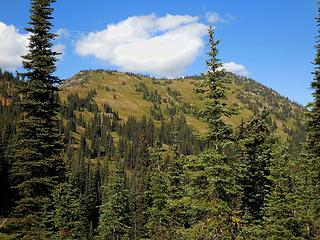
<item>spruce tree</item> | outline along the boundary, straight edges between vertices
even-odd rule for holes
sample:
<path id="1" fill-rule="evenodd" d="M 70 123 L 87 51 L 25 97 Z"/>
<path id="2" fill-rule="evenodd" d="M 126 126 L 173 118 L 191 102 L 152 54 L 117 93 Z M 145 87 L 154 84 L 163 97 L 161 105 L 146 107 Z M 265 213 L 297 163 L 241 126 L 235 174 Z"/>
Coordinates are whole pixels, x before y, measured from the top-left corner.
<path id="1" fill-rule="evenodd" d="M 5 99 L 5 102 L 0 101 L 0 183 L 0 213 L 5 215 L 9 213 L 11 202 L 10 190 L 9 181 L 9 161 L 10 151 L 9 147 L 15 130 L 15 126 L 18 116 L 16 103 L 17 101 L 16 90 L 15 92 L 14 87 L 17 83 L 13 75 L 5 71 L 3 76 L 0 68 L 0 98 Z M 10 101 L 6 102 L 10 97 Z"/>
<path id="2" fill-rule="evenodd" d="M 85 179 L 85 183 L 86 185 L 84 193 L 81 196 L 81 203 L 86 214 L 86 217 L 88 225 L 88 231 L 87 229 L 88 236 L 93 236 L 94 230 L 97 228 L 99 219 L 99 210 L 98 208 L 101 204 L 101 189 L 100 191 L 101 187 L 100 181 L 101 183 L 100 168 L 100 164 L 99 159 L 96 165 L 88 166 L 87 175 Z"/>
<path id="3" fill-rule="evenodd" d="M 128 191 L 126 186 L 126 182 L 125 173 L 122 164 L 119 159 L 118 159 L 113 170 L 110 180 L 104 185 L 102 203 L 100 207 L 100 213 L 98 229 L 98 234 L 97 239 L 109 240 L 128 239 L 130 235 L 129 216 L 129 206 Z"/>
<path id="4" fill-rule="evenodd" d="M 208 32 L 209 42 L 209 46 L 208 59 L 206 62 L 208 71 L 203 82 L 198 83 L 194 90 L 204 98 L 205 102 L 204 106 L 200 110 L 200 115 L 204 120 L 208 124 L 209 130 L 205 137 L 205 139 L 208 145 L 217 149 L 219 149 L 220 143 L 226 140 L 230 139 L 232 132 L 231 126 L 225 123 L 223 118 L 231 116 L 235 110 L 227 106 L 226 101 L 227 97 L 226 88 L 226 74 L 218 57 L 218 50 L 219 40 L 215 40 L 214 35 L 214 29 L 211 27 L 209 27 Z"/>
<path id="5" fill-rule="evenodd" d="M 298 185 L 300 180 L 298 174 L 299 162 L 295 161 L 288 156 L 288 150 L 283 143 L 276 143 L 272 149 L 272 158 L 270 164 L 270 183 L 271 189 L 266 197 L 263 209 L 262 229 L 260 231 L 260 237 L 267 239 L 278 239 L 289 240 L 308 239 L 307 235 L 305 235 L 304 209 L 305 202 L 301 197 L 301 190 Z"/>
<path id="6" fill-rule="evenodd" d="M 308 134 L 308 148 L 315 158 L 320 156 L 320 99 L 320 6 L 319 4 L 318 11 L 317 24 L 319 28 L 318 31 L 317 41 L 315 46 L 316 50 L 316 54 L 314 62 L 315 68 L 314 73 L 314 78 L 311 84 L 313 91 L 314 102 L 311 105 L 311 110 L 309 111 Z M 320 165 L 319 160 L 317 165 Z"/>
<path id="7" fill-rule="evenodd" d="M 169 186 L 169 190 L 170 196 L 173 199 L 181 198 L 183 189 L 181 177 L 183 171 L 183 167 L 181 161 L 179 161 L 180 155 L 179 151 L 180 149 L 181 141 L 181 137 L 179 136 L 178 121 L 178 116 L 173 117 L 172 126 L 172 130 L 170 131 L 171 139 L 170 138 L 171 144 L 170 146 L 171 154 L 166 164 L 167 165 L 167 169 L 169 181 L 170 182 Z"/>
<path id="8" fill-rule="evenodd" d="M 49 230 L 46 239 L 58 239 L 79 240 L 86 239 L 86 222 L 85 213 L 82 208 L 79 196 L 78 188 L 74 185 L 68 182 L 66 182 L 58 185 L 54 190 L 52 194 L 52 202 L 46 207 L 49 211 L 45 217 L 47 220 L 49 226 Z M 55 209 L 51 212 L 50 209 Z"/>
<path id="9" fill-rule="evenodd" d="M 50 198 L 52 189 L 60 182 L 64 180 L 64 163 L 61 156 L 62 144 L 61 137 L 58 133 L 57 100 L 57 86 L 59 79 L 53 75 L 56 68 L 55 66 L 57 53 L 52 50 L 52 41 L 56 35 L 50 32 L 52 26 L 51 19 L 51 15 L 53 11 L 51 4 L 55 2 L 54 0 L 31 0 L 31 7 L 30 26 L 25 29 L 30 33 L 29 52 L 23 58 L 23 65 L 26 70 L 25 73 L 20 74 L 25 81 L 21 85 L 18 91 L 21 97 L 19 105 L 19 109 L 21 113 L 17 126 L 16 135 L 12 145 L 12 156 L 10 173 L 11 185 L 16 193 L 15 210 L 15 216 L 20 218 L 21 225 L 18 231 L 23 235 L 27 234 L 36 238 L 41 238 L 42 233 L 40 224 L 42 208 Z"/>
<path id="10" fill-rule="evenodd" d="M 191 239 L 235 239 L 239 226 L 239 199 L 241 196 L 241 187 L 239 184 L 239 164 L 236 158 L 235 149 L 232 143 L 233 137 L 233 132 L 232 127 L 224 122 L 224 118 L 228 117 L 234 113 L 233 109 L 227 106 L 226 101 L 227 97 L 225 71 L 221 69 L 222 66 L 218 58 L 218 51 L 217 47 L 219 42 L 214 39 L 214 30 L 210 26 L 208 30 L 209 38 L 209 45 L 210 49 L 208 53 L 209 58 L 207 61 L 208 72 L 204 81 L 199 83 L 194 92 L 200 94 L 205 100 L 204 106 L 200 110 L 201 117 L 204 119 L 208 126 L 208 132 L 205 136 L 205 140 L 208 146 L 207 150 L 197 156 L 191 156 L 187 158 L 184 167 L 184 178 L 187 179 L 186 186 L 186 195 L 182 199 L 188 210 L 189 220 L 184 226 L 188 226 L 182 233 Z"/>
<path id="11" fill-rule="evenodd" d="M 240 223 L 239 204 L 241 196 L 241 188 L 236 174 L 238 170 L 232 163 L 236 159 L 225 155 L 219 154 L 214 150 L 208 150 L 196 156 L 189 156 L 184 159 L 184 171 L 183 175 L 185 188 L 185 193 L 180 201 L 181 211 L 184 212 L 184 227 L 181 231 L 186 239 L 235 239 L 239 229 Z"/>
<path id="12" fill-rule="evenodd" d="M 270 182 L 269 178 L 270 174 L 270 166 L 273 155 L 272 154 L 273 145 L 276 143 L 275 138 L 272 133 L 268 124 L 269 110 L 263 110 L 259 115 L 252 118 L 246 125 L 241 127 L 240 134 L 240 145 L 242 146 L 240 159 L 244 167 L 241 183 L 243 187 L 242 209 L 245 215 L 246 220 L 251 223 L 261 220 L 263 206 L 265 205 L 266 197 L 270 189 Z"/>
<path id="13" fill-rule="evenodd" d="M 0 134 L 0 183 L 1 181 L 0 190 L 0 215 L 4 214 L 7 212 L 8 208 L 9 199 L 8 176 L 8 165 L 6 157 L 6 143 L 2 140 L 2 136 Z"/>
<path id="14" fill-rule="evenodd" d="M 306 229 L 311 238 L 316 239 L 320 234 L 320 182 L 319 178 L 320 172 L 320 4 L 318 1 L 318 14 L 317 19 L 318 33 L 315 46 L 316 54 L 314 61 L 314 73 L 313 71 L 314 78 L 311 85 L 313 92 L 314 101 L 310 104 L 308 113 L 307 138 L 306 155 L 302 164 L 302 170 L 305 174 L 303 175 L 304 183 L 304 194 L 306 209 L 305 216 L 307 216 L 306 223 Z"/>
<path id="15" fill-rule="evenodd" d="M 184 206 L 181 202 L 185 188 L 183 180 L 183 164 L 182 159 L 179 152 L 181 143 L 181 136 L 179 135 L 178 122 L 179 116 L 174 116 L 172 120 L 172 124 L 170 134 L 171 149 L 170 154 L 166 153 L 161 161 L 165 164 L 165 172 L 161 173 L 164 174 L 166 179 L 162 179 L 162 184 L 165 186 L 164 184 L 168 184 L 167 188 L 167 196 L 166 203 L 167 205 L 165 209 L 169 211 L 170 215 L 169 214 L 170 219 L 168 228 L 167 232 L 169 232 L 172 238 L 179 238 L 180 234 L 178 230 L 182 227 L 187 219 L 185 219 L 184 210 Z M 157 176 L 162 172 L 159 172 Z M 166 193 L 162 193 L 164 196 Z M 168 181 L 168 183 L 165 182 Z"/>
<path id="16" fill-rule="evenodd" d="M 172 235 L 172 232 L 170 232 L 170 225 L 172 220 L 169 216 L 173 213 L 170 213 L 168 208 L 169 192 L 169 187 L 170 183 L 165 163 L 162 156 L 160 147 L 154 152 L 151 156 L 150 183 L 150 188 L 149 192 L 151 204 L 147 211 L 148 211 L 148 220 L 146 226 L 148 230 L 148 237 L 151 239 L 160 240 L 171 239 Z"/>
<path id="17" fill-rule="evenodd" d="M 149 203 L 149 196 L 148 192 L 149 188 L 149 181 L 150 177 L 149 173 L 150 165 L 150 161 L 149 146 L 143 133 L 142 134 L 138 143 L 137 156 L 134 170 L 132 178 L 131 200 L 132 218 L 132 223 L 133 239 L 139 239 L 147 237 L 147 231 L 146 227 Z"/>

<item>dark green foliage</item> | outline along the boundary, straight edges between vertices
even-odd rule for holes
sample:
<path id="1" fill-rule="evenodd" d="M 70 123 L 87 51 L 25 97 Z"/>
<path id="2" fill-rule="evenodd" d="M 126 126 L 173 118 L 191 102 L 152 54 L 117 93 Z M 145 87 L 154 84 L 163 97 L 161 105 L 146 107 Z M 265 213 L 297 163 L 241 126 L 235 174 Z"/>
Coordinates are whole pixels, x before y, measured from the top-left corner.
<path id="1" fill-rule="evenodd" d="M 305 130 L 305 125 L 302 121 L 303 107 L 291 101 L 287 98 L 282 96 L 275 91 L 259 83 L 245 77 L 237 76 L 231 73 L 227 73 L 227 77 L 228 81 L 233 82 L 242 87 L 236 90 L 236 98 L 256 115 L 263 109 L 266 107 L 271 110 L 270 119 L 272 123 L 271 130 L 276 131 L 282 124 L 284 128 L 284 132 L 288 134 L 289 150 L 293 157 L 297 156 L 301 152 L 306 135 Z M 288 128 L 288 119 L 293 119 L 295 123 L 292 127 Z M 297 105 L 297 108 L 293 107 Z"/>
<path id="2" fill-rule="evenodd" d="M 141 135 L 137 150 L 137 157 L 133 174 L 132 179 L 131 207 L 132 211 L 132 223 L 133 239 L 139 239 L 147 237 L 147 230 L 146 226 L 148 215 L 148 210 L 150 198 L 148 192 L 150 185 L 150 171 L 150 161 L 149 146 L 144 135 Z"/>
<path id="3" fill-rule="evenodd" d="M 160 106 L 156 104 L 154 104 L 151 108 L 151 116 L 155 119 L 153 120 L 159 121 L 163 119 L 163 116 L 162 111 Z"/>
<path id="4" fill-rule="evenodd" d="M 73 156 L 73 157 L 70 168 L 72 173 L 71 178 L 72 183 L 77 186 L 80 192 L 81 193 L 85 193 L 84 192 L 86 188 L 86 182 L 87 172 L 89 168 L 89 165 L 86 159 L 88 155 L 89 150 L 87 145 L 87 141 L 85 137 L 81 136 L 80 143 L 80 144 L 77 155 Z"/>
<path id="5" fill-rule="evenodd" d="M 101 184 L 100 167 L 100 163 L 98 163 L 97 166 L 89 166 L 89 167 L 86 178 L 86 185 L 85 190 L 83 194 L 81 194 L 81 203 L 84 210 L 87 222 L 87 234 L 89 237 L 94 235 L 94 229 L 96 229 L 98 225 L 99 215 L 99 210 L 98 208 L 101 204 Z"/>
<path id="6" fill-rule="evenodd" d="M 126 179 L 123 167 L 119 159 L 115 162 L 115 167 L 111 176 L 109 180 L 105 184 L 103 189 L 103 193 L 102 204 L 100 207 L 100 213 L 98 230 L 98 235 L 97 239 L 108 239 L 112 240 L 123 239 L 129 239 L 131 229 L 129 225 L 129 205 L 128 192 L 126 184 Z"/>
<path id="7" fill-rule="evenodd" d="M 204 120 L 208 124 L 209 130 L 206 136 L 206 142 L 211 146 L 215 146 L 217 149 L 219 143 L 230 138 L 232 131 L 232 127 L 224 122 L 223 117 L 228 117 L 234 112 L 232 108 L 227 107 L 226 101 L 227 97 L 226 94 L 226 90 L 225 71 L 221 69 L 222 65 L 219 61 L 218 56 L 218 51 L 217 47 L 219 42 L 214 39 L 214 29 L 210 26 L 208 30 L 209 38 L 209 45 L 210 49 L 208 53 L 209 59 L 206 61 L 208 69 L 208 72 L 203 82 L 197 84 L 195 88 L 195 92 L 199 94 L 206 99 L 206 103 L 204 105 L 199 111 L 200 115 Z"/>
<path id="8" fill-rule="evenodd" d="M 59 84 L 59 79 L 53 75 L 55 68 L 56 57 L 57 53 L 51 50 L 53 40 L 55 35 L 49 32 L 52 26 L 50 22 L 53 9 L 50 6 L 55 0 L 32 0 L 31 5 L 30 27 L 25 29 L 31 33 L 30 37 L 29 52 L 23 58 L 23 65 L 27 73 L 20 74 L 26 81 L 22 82 L 18 90 L 21 97 L 19 104 L 19 109 L 21 113 L 21 117 L 17 124 L 16 134 L 11 147 L 12 156 L 10 173 L 11 185 L 16 194 L 15 209 L 16 216 L 23 218 L 20 223 L 19 230 L 23 234 L 34 236 L 39 236 L 42 231 L 41 222 L 43 207 L 49 200 L 53 189 L 57 184 L 65 179 L 64 174 L 64 164 L 61 153 L 63 147 L 61 137 L 58 132 L 58 122 L 57 113 L 58 107 L 56 94 L 57 90 L 56 84 Z"/>
<path id="9" fill-rule="evenodd" d="M 158 93 L 156 89 L 156 91 L 152 91 L 150 92 L 148 88 L 144 83 L 140 82 L 135 86 L 135 90 L 138 92 L 142 92 L 143 94 L 143 99 L 148 100 L 146 101 L 151 101 L 153 103 L 157 105 L 157 104 L 161 104 L 161 97 Z"/>
<path id="10" fill-rule="evenodd" d="M 246 220 L 250 222 L 261 220 L 262 216 L 262 212 L 261 212 L 266 200 L 266 196 L 270 189 L 270 182 L 269 178 L 270 174 L 270 167 L 273 151 L 273 146 L 275 143 L 275 137 L 273 136 L 267 121 L 269 113 L 266 109 L 249 121 L 247 124 L 241 126 L 239 135 L 242 148 L 240 157 L 242 163 L 245 167 L 243 171 L 242 179 L 241 183 L 244 191 L 242 202 L 242 207 Z"/>
<path id="11" fill-rule="evenodd" d="M 77 187 L 69 183 L 63 183 L 58 185 L 53 192 L 52 201 L 49 205 L 47 210 L 49 210 L 47 218 L 48 218 L 47 223 L 51 224 L 49 226 L 50 232 L 46 238 L 51 239 L 72 239 L 77 240 L 86 239 L 85 227 L 86 225 L 85 213 L 82 208 Z M 51 207 L 53 210 L 49 211 Z"/>
<path id="12" fill-rule="evenodd" d="M 318 35 L 317 37 L 317 43 L 315 47 L 316 49 L 316 54 L 314 62 L 315 67 L 314 74 L 314 79 L 311 85 L 314 91 L 313 93 L 314 101 L 311 105 L 311 110 L 309 111 L 308 134 L 308 144 L 310 151 L 315 157 L 319 157 L 320 143 L 320 124 L 319 126 L 320 118 L 320 111 L 319 113 L 320 107 L 320 40 Z M 319 14 L 317 18 L 317 23 L 319 27 L 320 21 L 320 6 L 318 10 Z M 320 30 L 318 30 L 318 34 L 320 34 Z"/>
<path id="13" fill-rule="evenodd" d="M 233 112 L 226 105 L 225 72 L 220 69 L 221 65 L 217 57 L 218 52 L 217 47 L 219 41 L 214 41 L 213 30 L 210 26 L 208 32 L 210 49 L 207 64 L 209 71 L 204 82 L 197 85 L 195 91 L 202 96 L 206 98 L 206 103 L 199 111 L 202 118 L 207 122 L 209 129 L 204 139 L 208 145 L 208 150 L 196 156 L 191 156 L 184 161 L 184 185 L 186 190 L 179 202 L 183 210 L 187 215 L 186 217 L 187 221 L 183 222 L 180 231 L 183 237 L 189 239 L 234 239 L 238 232 L 240 220 L 239 217 L 239 204 L 241 196 L 241 186 L 239 185 L 240 175 L 240 166 L 235 156 L 236 151 L 235 147 L 232 143 L 232 128 L 224 122 L 223 117 L 229 116 Z"/>
<path id="14" fill-rule="evenodd" d="M 205 148 L 204 143 L 200 140 L 199 140 L 194 136 L 192 128 L 189 126 L 185 116 L 181 115 L 178 115 L 170 121 L 169 125 L 170 131 L 168 135 L 169 141 L 168 143 L 173 146 L 174 145 L 176 145 L 176 150 L 180 154 L 189 155 L 198 153 Z M 179 139 L 176 138 L 178 137 Z"/>
<path id="15" fill-rule="evenodd" d="M 106 113 L 113 113 L 113 111 L 110 105 L 106 103 L 104 103 L 103 107 Z"/>
<path id="16" fill-rule="evenodd" d="M 180 231 L 190 239 L 233 239 L 235 238 L 240 226 L 239 204 L 241 196 L 241 189 L 234 164 L 235 159 L 218 154 L 214 151 L 207 151 L 197 156 L 190 156 L 184 160 L 184 177 L 185 181 L 183 184 L 185 189 L 185 193 L 183 197 L 179 202 L 184 205 L 184 208 L 187 215 L 183 227 Z"/>
<path id="17" fill-rule="evenodd" d="M 14 90 L 14 86 L 16 85 L 18 80 L 11 74 L 7 72 L 2 72 L 0 68 L 0 183 L 0 214 L 4 214 L 8 213 L 9 208 L 11 204 L 10 196 L 9 175 L 9 160 L 10 154 L 8 146 L 12 138 L 15 131 L 15 124 L 17 120 L 18 114 L 18 110 L 16 105 L 18 96 Z"/>
<path id="18" fill-rule="evenodd" d="M 96 90 L 94 89 L 90 91 L 89 91 L 86 97 L 81 99 L 77 93 L 68 95 L 67 100 L 68 100 L 68 104 L 63 109 L 62 114 L 67 117 L 71 117 L 73 111 L 82 111 L 86 110 L 93 113 L 98 111 L 98 107 L 96 103 L 94 102 L 94 98 L 96 94 Z"/>
<path id="19" fill-rule="evenodd" d="M 307 225 L 310 239 L 317 239 L 320 234 L 320 182 L 319 178 L 320 172 L 320 106 L 320 4 L 318 1 L 318 14 L 317 18 L 318 34 L 316 40 L 316 55 L 314 61 L 314 78 L 311 84 L 314 100 L 309 106 L 307 114 L 308 118 L 307 127 L 307 138 L 306 155 L 303 160 L 303 169 L 308 175 L 304 177 L 304 181 L 303 183 L 305 187 L 303 192 L 305 200 L 308 203 L 306 207 L 309 218 L 306 225 Z"/>
<path id="20" fill-rule="evenodd" d="M 299 190 L 299 175 L 297 174 L 298 168 L 298 163 L 294 162 L 288 155 L 286 150 L 283 145 L 279 144 L 273 147 L 273 150 L 270 168 L 270 182 L 271 190 L 267 196 L 264 210 L 263 225 L 264 236 L 268 239 L 304 239 L 305 235 L 305 229 L 303 211 L 304 199 L 301 198 L 301 193 Z"/>
<path id="21" fill-rule="evenodd" d="M 151 239 L 157 239 L 159 240 L 170 239 L 174 230 L 170 228 L 172 220 L 170 216 L 173 214 L 169 212 L 168 204 L 169 196 L 169 187 L 170 183 L 168 174 L 164 160 L 161 153 L 161 149 L 157 148 L 155 152 L 151 156 L 150 182 L 150 188 L 149 192 L 150 200 L 150 206 L 148 210 L 148 220 L 146 226 L 148 230 L 148 237 Z"/>

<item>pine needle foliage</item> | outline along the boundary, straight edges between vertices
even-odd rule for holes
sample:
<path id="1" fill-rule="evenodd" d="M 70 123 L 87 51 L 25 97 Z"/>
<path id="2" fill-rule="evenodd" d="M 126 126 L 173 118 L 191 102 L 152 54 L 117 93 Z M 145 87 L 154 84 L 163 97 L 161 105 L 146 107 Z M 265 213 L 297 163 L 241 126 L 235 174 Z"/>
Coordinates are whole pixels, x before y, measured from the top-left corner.
<path id="1" fill-rule="evenodd" d="M 208 124 L 209 130 L 205 138 L 206 141 L 209 146 L 214 146 L 218 149 L 218 144 L 225 140 L 230 139 L 232 132 L 232 127 L 226 123 L 223 119 L 225 117 L 229 117 L 235 113 L 234 108 L 228 107 L 226 102 L 227 98 L 226 91 L 226 74 L 218 57 L 218 46 L 220 42 L 219 40 L 215 40 L 214 33 L 214 28 L 210 27 L 208 28 L 209 46 L 208 59 L 206 62 L 208 71 L 205 77 L 204 81 L 199 83 L 195 86 L 194 91 L 199 94 L 206 99 L 206 103 L 204 105 L 199 111 L 200 115 L 204 120 Z"/>
<path id="2" fill-rule="evenodd" d="M 39 214 L 42 210 L 42 208 L 50 198 L 52 189 L 65 179 L 64 174 L 64 163 L 61 156 L 63 146 L 60 135 L 58 131 L 58 125 L 59 119 L 57 113 L 58 108 L 57 95 L 57 85 L 60 81 L 54 74 L 57 53 L 52 50 L 53 42 L 55 34 L 51 33 L 52 23 L 50 22 L 52 19 L 51 15 L 53 11 L 51 4 L 55 2 L 54 0 L 31 0 L 30 20 L 29 25 L 26 29 L 30 34 L 29 51 L 23 58 L 23 66 L 27 72 L 18 74 L 24 79 L 18 91 L 21 98 L 19 105 L 19 109 L 21 114 L 20 119 L 17 124 L 16 134 L 12 144 L 12 155 L 10 175 L 12 187 L 16 194 L 15 213 L 17 217 L 27 217 L 32 219 L 32 221 L 22 221 L 22 232 L 26 231 L 30 234 L 39 234 L 41 218 Z"/>

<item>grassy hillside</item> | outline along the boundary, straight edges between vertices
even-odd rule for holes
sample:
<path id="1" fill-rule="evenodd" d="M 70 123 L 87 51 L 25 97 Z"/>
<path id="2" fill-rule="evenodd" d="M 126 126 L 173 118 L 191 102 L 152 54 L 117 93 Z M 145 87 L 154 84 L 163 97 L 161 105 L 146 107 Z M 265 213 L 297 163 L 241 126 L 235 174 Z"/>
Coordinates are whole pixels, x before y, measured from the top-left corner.
<path id="1" fill-rule="evenodd" d="M 165 120 L 168 117 L 172 108 L 185 114 L 189 123 L 196 132 L 202 133 L 206 131 L 206 126 L 197 115 L 196 111 L 204 102 L 200 97 L 193 93 L 193 86 L 198 81 L 202 81 L 202 76 L 196 76 L 170 80 L 151 78 L 147 76 L 113 71 L 96 70 L 92 71 L 82 71 L 64 82 L 61 87 L 62 90 L 60 96 L 62 101 L 66 101 L 69 94 L 74 93 L 78 93 L 81 98 L 87 95 L 89 91 L 95 89 L 96 93 L 95 100 L 101 110 L 106 102 L 109 105 L 115 110 L 119 112 L 120 117 L 124 120 L 132 115 L 139 119 L 145 115 L 156 120 L 160 120 L 151 113 L 153 108 L 161 108 L 152 111 L 155 112 L 160 112 Z M 281 96 L 276 92 L 260 84 L 253 80 L 240 77 L 230 73 L 227 77 L 229 82 L 228 87 L 228 104 L 237 107 L 239 114 L 226 121 L 235 126 L 248 119 L 264 107 L 269 107 L 272 111 L 272 123 L 278 134 L 284 136 L 297 128 L 301 128 L 301 117 L 303 110 L 301 106 Z"/>

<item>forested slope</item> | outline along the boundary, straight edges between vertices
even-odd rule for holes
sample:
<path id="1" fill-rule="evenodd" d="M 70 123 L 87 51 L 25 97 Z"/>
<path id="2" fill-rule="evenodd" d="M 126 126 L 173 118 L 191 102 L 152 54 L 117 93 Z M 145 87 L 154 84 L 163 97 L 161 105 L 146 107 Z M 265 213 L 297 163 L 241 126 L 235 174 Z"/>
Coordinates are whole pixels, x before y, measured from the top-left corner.
<path id="1" fill-rule="evenodd" d="M 0 239 L 9 239 L 130 240 L 152 239 L 157 240 L 267 239 L 295 240 L 310 239 L 319 239 L 320 233 L 320 184 L 319 180 L 320 164 L 320 43 L 317 39 L 314 79 L 312 83 L 314 101 L 307 111 L 307 140 L 301 118 L 303 108 L 253 80 L 242 78 L 224 71 L 218 55 L 219 40 L 215 39 L 215 28 L 208 26 L 207 71 L 204 76 L 193 76 L 175 80 L 157 79 L 135 74 L 101 70 L 83 71 L 63 83 L 54 75 L 58 53 L 52 49 L 55 36 L 52 32 L 52 17 L 54 0 L 33 0 L 30 6 L 30 21 L 26 29 L 30 34 L 28 53 L 22 57 L 24 72 L 19 73 L 20 79 L 7 72 L 0 72 Z"/>
<path id="2" fill-rule="evenodd" d="M 82 71 L 62 84 L 59 93 L 61 106 L 59 112 L 61 119 L 59 130 L 63 135 L 65 158 L 71 171 L 71 184 L 81 196 L 80 201 L 83 207 L 87 236 L 94 233 L 89 229 L 95 229 L 98 225 L 99 212 L 97 207 L 101 205 L 103 197 L 102 185 L 107 179 L 112 178 L 114 173 L 121 174 L 121 168 L 125 169 L 127 181 L 124 191 L 130 192 L 134 191 L 131 175 L 140 174 L 144 175 L 146 170 L 140 169 L 141 154 L 146 151 L 159 151 L 144 157 L 147 165 L 154 164 L 148 160 L 162 158 L 166 162 L 171 161 L 179 156 L 200 154 L 206 150 L 207 146 L 205 141 L 199 136 L 203 135 L 208 131 L 208 127 L 201 117 L 198 110 L 204 105 L 204 99 L 194 93 L 194 88 L 198 83 L 203 81 L 203 76 L 196 76 L 173 80 L 151 78 L 147 76 L 104 70 L 95 70 L 91 71 Z M 231 124 L 236 131 L 246 122 L 265 108 L 271 109 L 271 116 L 266 119 L 271 130 L 285 140 L 289 140 L 293 154 L 297 153 L 305 137 L 301 119 L 303 108 L 257 82 L 228 73 L 227 78 L 228 95 L 227 104 L 236 109 L 237 114 L 226 121 Z M 7 71 L 1 75 L 1 140 L 3 152 L 7 153 L 11 138 L 15 131 L 15 126 L 18 115 L 16 88 L 21 82 Z M 9 194 L 8 167 L 9 156 L 2 154 L 1 169 L 4 183 L 1 187 L 5 193 L 2 198 L 4 216 L 11 205 Z M 179 164 L 175 167 L 170 171 L 179 171 Z M 6 227 L 11 225 L 10 219 L 5 223 Z"/>
<path id="3" fill-rule="evenodd" d="M 118 112 L 122 120 L 126 120 L 130 115 L 140 120 L 144 116 L 153 120 L 157 126 L 163 121 L 168 120 L 176 114 L 183 114 L 195 133 L 203 133 L 207 130 L 207 126 L 202 120 L 198 113 L 197 109 L 201 108 L 204 102 L 201 96 L 195 94 L 193 90 L 196 83 L 203 80 L 204 76 L 193 76 L 176 79 L 159 79 L 137 74 L 119 72 L 115 71 L 97 70 L 89 71 L 85 70 L 80 72 L 71 78 L 62 83 L 60 95 L 62 102 L 68 103 L 68 95 L 77 94 L 80 98 L 84 98 L 91 91 L 95 90 L 95 95 L 92 100 L 97 104 L 99 111 L 103 111 L 105 105 L 109 105 L 114 111 Z M 264 108 L 271 109 L 271 114 L 270 123 L 278 135 L 285 138 L 288 136 L 293 138 L 298 149 L 300 144 L 304 139 L 303 114 L 303 107 L 300 105 L 282 96 L 273 90 L 253 80 L 228 73 L 227 76 L 228 97 L 227 104 L 236 108 L 238 114 L 226 120 L 227 122 L 236 127 L 256 114 Z"/>

